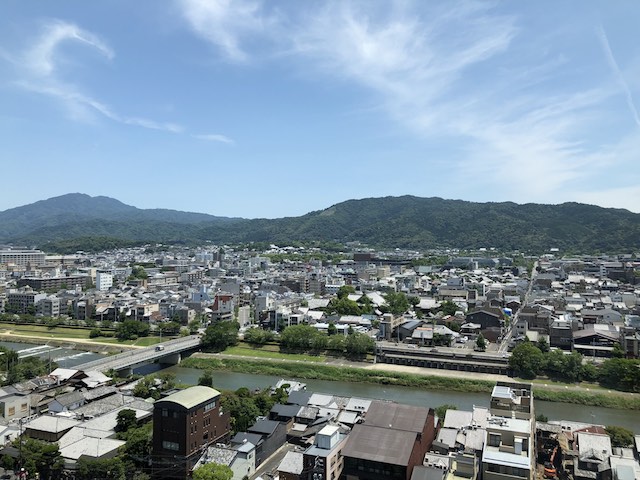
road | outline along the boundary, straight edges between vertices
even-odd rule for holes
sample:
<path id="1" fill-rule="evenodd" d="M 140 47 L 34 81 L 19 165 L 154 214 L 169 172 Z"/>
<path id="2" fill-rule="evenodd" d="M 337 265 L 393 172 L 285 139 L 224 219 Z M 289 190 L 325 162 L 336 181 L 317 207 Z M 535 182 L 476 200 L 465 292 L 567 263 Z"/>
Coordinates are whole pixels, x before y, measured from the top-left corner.
<path id="1" fill-rule="evenodd" d="M 124 369 L 138 364 L 151 362 L 164 357 L 197 347 L 200 343 L 200 338 L 197 334 L 189 336 L 167 341 L 162 344 L 163 350 L 158 350 L 159 345 L 152 346 L 107 357 L 97 360 L 78 365 L 74 368 L 81 370 L 98 370 L 103 372 L 111 369 L 118 370 Z"/>
<path id="2" fill-rule="evenodd" d="M 504 334 L 500 345 L 498 351 L 502 353 L 507 353 L 509 344 L 513 336 L 518 319 L 519 314 L 521 309 L 527 305 L 531 294 L 537 273 L 538 262 L 536 261 L 533 266 L 530 280 L 529 285 L 520 308 L 514 315 L 511 321 L 508 331 Z"/>

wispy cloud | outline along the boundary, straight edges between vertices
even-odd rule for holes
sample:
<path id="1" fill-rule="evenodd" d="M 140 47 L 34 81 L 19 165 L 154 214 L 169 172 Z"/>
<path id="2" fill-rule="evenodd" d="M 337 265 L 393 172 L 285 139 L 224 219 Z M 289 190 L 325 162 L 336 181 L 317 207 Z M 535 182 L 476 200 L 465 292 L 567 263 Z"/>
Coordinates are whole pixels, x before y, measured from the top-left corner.
<path id="1" fill-rule="evenodd" d="M 220 134 L 194 134 L 193 137 L 202 140 L 215 142 L 219 142 L 229 144 L 235 144 L 234 140 L 224 135 Z"/>
<path id="2" fill-rule="evenodd" d="M 14 83 L 25 89 L 54 98 L 62 103 L 75 118 L 85 118 L 90 117 L 89 112 L 96 112 L 111 120 L 122 124 L 174 133 L 178 133 L 184 130 L 182 126 L 169 122 L 160 122 L 141 117 L 124 115 L 117 113 L 105 103 L 82 91 L 80 87 L 63 79 L 64 75 L 60 71 L 61 44 L 68 42 L 76 42 L 87 46 L 96 51 L 106 59 L 111 60 L 116 56 L 113 50 L 99 37 L 73 24 L 58 20 L 54 20 L 44 26 L 42 34 L 38 38 L 22 55 L 18 60 L 13 63 L 23 67 L 21 71 L 21 78 Z"/>
<path id="3" fill-rule="evenodd" d="M 40 38 L 30 50 L 25 54 L 26 65 L 38 75 L 49 76 L 55 71 L 56 63 L 55 57 L 58 46 L 65 41 L 74 41 L 83 43 L 97 51 L 105 57 L 112 60 L 115 55 L 111 48 L 97 36 L 80 28 L 73 24 L 56 20 L 46 25 Z"/>
<path id="4" fill-rule="evenodd" d="M 268 34 L 276 19 L 266 14 L 262 1 L 212 0 L 179 0 L 179 6 L 185 18 L 195 33 L 217 47 L 225 57 L 234 62 L 246 62 L 249 58 L 249 54 L 243 44 L 248 38 Z"/>
<path id="5" fill-rule="evenodd" d="M 626 81 L 612 52 L 607 35 L 603 27 L 599 26 L 596 31 L 605 55 L 607 61 L 616 79 L 622 88 L 626 99 L 626 101 L 631 113 L 636 124 L 640 127 L 640 118 L 631 93 L 629 86 Z"/>

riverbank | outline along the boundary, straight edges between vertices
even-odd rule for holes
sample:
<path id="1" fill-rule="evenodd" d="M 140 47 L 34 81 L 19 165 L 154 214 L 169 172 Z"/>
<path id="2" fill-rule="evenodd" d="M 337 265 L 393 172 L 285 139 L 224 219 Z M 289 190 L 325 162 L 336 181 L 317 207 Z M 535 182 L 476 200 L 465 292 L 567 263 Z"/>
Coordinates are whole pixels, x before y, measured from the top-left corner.
<path id="1" fill-rule="evenodd" d="M 128 350 L 143 348 L 144 347 L 122 344 L 117 344 L 74 338 L 68 338 L 40 336 L 33 335 L 27 336 L 12 333 L 10 331 L 0 333 L 0 341 L 4 341 L 29 344 L 40 343 L 55 346 L 66 347 L 73 346 L 73 348 L 81 347 L 82 349 L 96 353 L 101 353 L 105 354 L 118 353 Z"/>
<path id="2" fill-rule="evenodd" d="M 490 393 L 496 381 L 519 381 L 510 377 L 491 375 L 499 378 L 479 378 L 479 374 L 436 370 L 381 364 L 374 365 L 347 361 L 339 364 L 329 365 L 316 363 L 277 361 L 266 359 L 254 360 L 243 358 L 235 358 L 229 355 L 198 353 L 182 362 L 182 366 L 192 368 L 285 377 L 300 379 L 310 379 L 367 383 L 385 385 L 392 385 L 437 390 Z M 534 394 L 536 399 L 556 402 L 630 410 L 640 410 L 640 395 L 609 391 L 605 392 L 593 392 L 579 386 L 559 385 L 542 386 L 534 383 Z"/>

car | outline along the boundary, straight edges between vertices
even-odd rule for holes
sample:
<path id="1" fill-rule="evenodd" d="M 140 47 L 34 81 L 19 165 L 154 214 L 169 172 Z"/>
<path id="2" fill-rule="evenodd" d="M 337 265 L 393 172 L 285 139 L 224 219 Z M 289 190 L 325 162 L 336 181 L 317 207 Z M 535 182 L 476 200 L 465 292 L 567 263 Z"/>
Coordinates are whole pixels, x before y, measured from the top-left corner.
<path id="1" fill-rule="evenodd" d="M 163 351 L 165 349 L 164 345 L 157 345 L 155 348 L 156 351 Z"/>
<path id="2" fill-rule="evenodd" d="M 437 353 L 440 351 L 436 348 L 433 348 L 429 351 L 432 353 Z"/>

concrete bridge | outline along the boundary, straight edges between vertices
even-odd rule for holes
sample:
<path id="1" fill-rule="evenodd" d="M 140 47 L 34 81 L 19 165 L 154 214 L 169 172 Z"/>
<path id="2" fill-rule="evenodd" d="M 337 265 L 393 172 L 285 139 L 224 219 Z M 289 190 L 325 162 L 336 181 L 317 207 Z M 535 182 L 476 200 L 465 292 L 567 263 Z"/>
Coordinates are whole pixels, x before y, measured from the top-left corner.
<path id="1" fill-rule="evenodd" d="M 113 369 L 121 376 L 125 376 L 131 373 L 133 369 L 151 363 L 157 362 L 165 364 L 174 365 L 179 364 L 182 358 L 183 354 L 189 354 L 200 349 L 200 338 L 197 334 L 189 336 L 167 341 L 157 345 L 131 351 L 128 351 L 75 366 L 75 369 L 87 371 L 90 370 L 97 370 L 103 372 Z"/>

